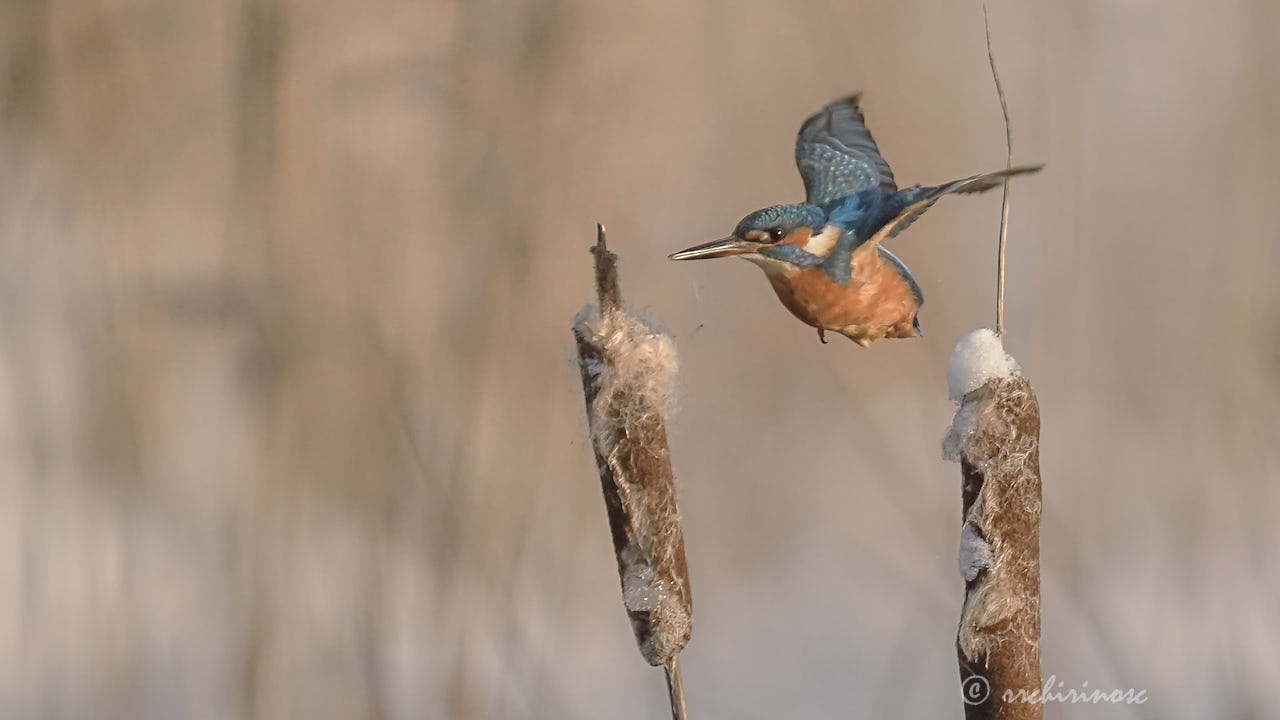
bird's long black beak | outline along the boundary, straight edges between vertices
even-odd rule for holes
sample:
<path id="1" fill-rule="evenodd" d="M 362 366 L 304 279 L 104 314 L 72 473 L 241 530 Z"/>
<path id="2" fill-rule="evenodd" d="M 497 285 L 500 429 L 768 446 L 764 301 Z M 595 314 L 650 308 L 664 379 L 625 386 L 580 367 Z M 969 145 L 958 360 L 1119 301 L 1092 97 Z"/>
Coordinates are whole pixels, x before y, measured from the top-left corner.
<path id="1" fill-rule="evenodd" d="M 744 240 L 734 237 L 729 237 L 689 248 L 668 255 L 670 260 L 687 260 L 721 258 L 753 252 L 762 247 L 761 243 Z"/>

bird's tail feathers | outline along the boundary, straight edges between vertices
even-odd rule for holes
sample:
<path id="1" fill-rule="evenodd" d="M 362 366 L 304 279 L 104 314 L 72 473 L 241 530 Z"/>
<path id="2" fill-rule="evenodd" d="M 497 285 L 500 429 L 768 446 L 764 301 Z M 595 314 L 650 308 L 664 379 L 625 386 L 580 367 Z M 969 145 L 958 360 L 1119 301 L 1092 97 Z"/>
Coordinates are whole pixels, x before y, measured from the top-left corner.
<path id="1" fill-rule="evenodd" d="M 935 197 L 951 193 L 980 193 L 1002 185 L 1005 178 L 1022 174 L 1036 173 L 1045 166 L 1041 165 L 1013 167 L 981 174 L 943 184 L 932 188 L 930 195 Z"/>
<path id="2" fill-rule="evenodd" d="M 908 227 L 944 195 L 951 193 L 976 193 L 985 191 L 1001 185 L 1006 177 L 1037 172 L 1044 167 L 1042 165 L 1009 168 L 973 176 L 937 186 L 906 192 L 919 192 L 919 199 L 906 206 L 895 218 L 887 223 L 870 238 L 865 245 L 872 246 L 895 237 Z"/>

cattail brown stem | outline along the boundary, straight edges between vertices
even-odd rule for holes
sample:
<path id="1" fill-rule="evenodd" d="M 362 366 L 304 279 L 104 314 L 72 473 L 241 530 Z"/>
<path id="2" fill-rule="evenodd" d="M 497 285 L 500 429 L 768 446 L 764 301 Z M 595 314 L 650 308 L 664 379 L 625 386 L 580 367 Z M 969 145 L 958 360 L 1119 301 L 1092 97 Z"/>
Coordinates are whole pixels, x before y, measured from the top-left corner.
<path id="1" fill-rule="evenodd" d="M 678 662 L 678 656 L 673 656 L 671 660 L 664 666 L 667 683 L 673 720 L 686 720 L 687 717 L 684 696 L 683 681 Z"/>
<path id="2" fill-rule="evenodd" d="M 944 442 L 944 457 L 961 464 L 963 517 L 958 566 L 965 583 L 965 598 L 956 641 L 966 720 L 1037 720 L 1041 719 L 1039 541 L 1041 510 L 1041 480 L 1039 464 L 1040 409 L 1030 381 L 1023 377 L 991 331 L 979 330 L 960 342 L 949 367 L 965 364 L 963 354 L 977 359 L 976 371 L 956 372 L 963 380 L 953 383 L 952 398 L 960 397 L 956 416 Z"/>
<path id="3" fill-rule="evenodd" d="M 621 311 L 621 296 L 617 268 L 617 256 L 609 251 L 606 244 L 606 233 L 603 224 L 597 224 L 597 243 L 590 248 L 594 259 L 595 278 L 596 290 L 600 308 L 603 313 Z"/>
<path id="4" fill-rule="evenodd" d="M 649 664 L 665 668 L 674 719 L 684 719 L 683 686 L 676 657 L 691 638 L 692 601 L 684 546 L 664 419 L 669 404 L 676 370 L 676 354 L 672 337 L 622 308 L 616 256 L 607 250 L 603 225 L 598 227 L 597 241 L 593 249 L 598 305 L 585 306 L 574 319 L 573 327 L 584 391 L 590 437 L 601 482 L 626 611 L 642 656 Z"/>

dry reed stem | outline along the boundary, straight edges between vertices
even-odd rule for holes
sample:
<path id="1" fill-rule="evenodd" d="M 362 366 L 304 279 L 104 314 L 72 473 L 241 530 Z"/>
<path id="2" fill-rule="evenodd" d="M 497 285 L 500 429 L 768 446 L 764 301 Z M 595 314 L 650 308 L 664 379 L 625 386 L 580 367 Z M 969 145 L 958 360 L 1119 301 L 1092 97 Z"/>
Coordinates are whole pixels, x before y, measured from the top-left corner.
<path id="1" fill-rule="evenodd" d="M 673 718 L 684 718 L 683 688 L 675 656 L 690 642 L 693 604 L 664 420 L 677 367 L 674 341 L 666 334 L 622 308 L 615 256 L 606 249 L 604 229 L 601 225 L 593 252 L 599 305 L 586 305 L 575 318 L 573 326 L 586 402 L 589 430 L 601 481 L 626 610 L 642 655 L 651 665 L 665 667 L 671 697 Z"/>
<path id="2" fill-rule="evenodd" d="M 1041 512 L 1041 482 L 1039 466 L 1039 407 L 1030 382 L 1017 374 L 992 379 L 964 396 L 943 447 L 946 458 L 960 463 L 963 477 L 962 497 L 964 521 L 958 560 L 967 591 L 956 641 L 967 720 L 1040 720 L 1042 707 L 1038 702 L 1027 702 L 1027 696 L 1040 688 L 1039 640 L 1040 636 L 1039 531 Z M 1006 690 L 1015 697 L 1022 690 L 1021 698 L 1006 702 Z"/>
<path id="3" fill-rule="evenodd" d="M 1010 212 L 1010 196 L 1011 180 L 1007 176 L 1003 182 L 1002 207 L 999 235 L 997 265 L 996 322 L 995 333 L 1002 336 L 1004 332 L 1004 311 L 1006 264 L 1007 230 Z M 992 49 L 990 28 L 987 8 L 984 3 L 984 24 L 989 62 L 993 78 L 1003 115 L 1006 133 L 1007 157 L 1007 168 L 1013 168 L 1013 156 L 1011 126 L 1006 98 L 997 70 Z"/>

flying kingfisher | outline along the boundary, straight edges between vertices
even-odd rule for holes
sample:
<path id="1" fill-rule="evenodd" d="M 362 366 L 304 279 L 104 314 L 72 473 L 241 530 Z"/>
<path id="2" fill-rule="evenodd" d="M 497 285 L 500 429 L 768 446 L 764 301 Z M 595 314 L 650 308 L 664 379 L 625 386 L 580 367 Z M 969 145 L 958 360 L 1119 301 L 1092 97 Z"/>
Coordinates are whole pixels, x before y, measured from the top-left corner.
<path id="1" fill-rule="evenodd" d="M 845 335 L 863 347 L 885 337 L 902 338 L 920 335 L 918 312 L 923 302 L 921 289 L 905 264 L 881 244 L 899 234 L 945 194 L 982 192 L 1001 185 L 1005 177 L 1039 171 L 1043 165 L 1009 168 L 936 185 L 898 189 L 890 169 L 868 131 L 859 107 L 860 93 L 833 101 L 803 122 L 797 137 L 794 156 L 806 190 L 805 203 L 774 205 L 751 213 L 741 220 L 730 237 L 670 254 L 672 261 L 738 256 L 761 266 L 781 302 L 800 320 L 815 328 L 824 344 L 827 329 Z"/>

